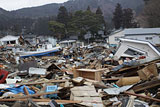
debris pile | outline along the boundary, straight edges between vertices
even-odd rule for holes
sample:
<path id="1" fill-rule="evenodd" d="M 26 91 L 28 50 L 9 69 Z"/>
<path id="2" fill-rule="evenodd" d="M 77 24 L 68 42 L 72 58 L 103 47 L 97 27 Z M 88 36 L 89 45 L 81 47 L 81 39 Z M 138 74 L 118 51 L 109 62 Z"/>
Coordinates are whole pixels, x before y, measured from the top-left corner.
<path id="1" fill-rule="evenodd" d="M 160 68 L 160 59 L 146 60 L 145 57 L 137 59 L 135 58 L 126 58 L 118 60 L 114 60 L 114 54 L 115 50 L 107 48 L 104 46 L 94 44 L 87 47 L 70 47 L 64 48 L 62 52 L 54 56 L 50 56 L 34 57 L 34 56 L 23 58 L 11 51 L 6 51 L 4 50 L 0 52 L 0 98 L 0 106 L 11 106 L 15 107 L 22 106 L 39 107 L 44 106 L 59 107 L 101 107 L 107 106 L 130 107 L 148 107 L 159 106 L 160 102 L 160 78 L 159 74 Z"/>

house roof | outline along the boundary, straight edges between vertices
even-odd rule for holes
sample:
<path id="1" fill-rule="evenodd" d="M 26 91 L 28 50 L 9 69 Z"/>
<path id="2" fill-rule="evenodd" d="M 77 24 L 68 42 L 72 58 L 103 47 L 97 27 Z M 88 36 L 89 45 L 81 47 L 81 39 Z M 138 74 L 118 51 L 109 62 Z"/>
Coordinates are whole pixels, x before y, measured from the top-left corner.
<path id="1" fill-rule="evenodd" d="M 128 28 L 130 29 L 125 29 L 124 32 L 125 35 L 136 35 L 149 34 L 160 34 L 160 28 Z"/>
<path id="2" fill-rule="evenodd" d="M 20 37 L 18 36 L 16 36 L 8 35 L 0 39 L 0 41 L 11 41 L 16 40 Z"/>
<path id="3" fill-rule="evenodd" d="M 121 41 L 132 42 L 136 43 L 145 44 L 152 48 L 160 57 L 160 52 L 158 48 L 153 45 L 149 42 L 148 41 L 136 40 L 132 39 L 120 38 Z"/>
<path id="4" fill-rule="evenodd" d="M 111 36 L 120 32 L 124 31 L 124 29 L 118 29 L 120 30 L 116 30 L 112 32 L 110 32 L 112 33 L 108 35 Z"/>

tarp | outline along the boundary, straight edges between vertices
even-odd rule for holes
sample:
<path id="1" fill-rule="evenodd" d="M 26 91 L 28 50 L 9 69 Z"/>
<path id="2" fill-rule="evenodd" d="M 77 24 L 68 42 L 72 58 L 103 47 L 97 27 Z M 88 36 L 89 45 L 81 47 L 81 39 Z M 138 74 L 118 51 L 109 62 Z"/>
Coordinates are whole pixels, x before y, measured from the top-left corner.
<path id="1" fill-rule="evenodd" d="M 31 94 L 35 94 L 35 92 L 34 91 L 29 89 L 27 86 L 24 85 L 19 87 L 13 88 L 6 88 L 6 89 L 15 94 L 22 93 L 24 94 L 24 87 L 26 87 L 30 95 Z"/>

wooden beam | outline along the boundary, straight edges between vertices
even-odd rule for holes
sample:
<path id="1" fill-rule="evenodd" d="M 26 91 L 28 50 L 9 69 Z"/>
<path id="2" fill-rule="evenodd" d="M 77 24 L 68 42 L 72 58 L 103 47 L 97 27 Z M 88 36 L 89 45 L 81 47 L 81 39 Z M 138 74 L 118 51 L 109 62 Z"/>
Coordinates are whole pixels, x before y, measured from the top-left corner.
<path id="1" fill-rule="evenodd" d="M 146 96 L 133 93 L 129 92 L 124 92 L 125 94 L 130 95 L 131 95 L 144 98 L 147 99 L 154 101 L 160 102 L 160 99 L 150 97 Z"/>
<path id="2" fill-rule="evenodd" d="M 27 101 L 29 99 L 0 99 L 0 102 L 8 102 L 21 101 Z M 67 100 L 54 100 L 58 103 L 81 103 L 81 101 L 77 101 Z M 32 101 L 37 102 L 50 102 L 52 100 L 50 99 L 32 99 Z"/>
<path id="3" fill-rule="evenodd" d="M 34 82 L 22 83 L 17 83 L 17 85 L 34 85 L 38 84 L 51 83 L 55 83 L 62 82 L 66 82 L 68 80 L 50 80 L 48 81 L 38 82 Z"/>
<path id="4" fill-rule="evenodd" d="M 120 79 L 121 78 L 104 78 L 101 80 L 108 81 L 116 81 Z"/>
<path id="5" fill-rule="evenodd" d="M 144 82 L 146 83 L 142 83 L 138 85 L 135 85 L 133 88 L 134 92 L 136 92 L 140 91 L 154 87 L 159 86 L 160 84 L 160 79 L 155 79 L 155 80 Z"/>
<path id="6" fill-rule="evenodd" d="M 25 95 L 29 95 L 29 93 L 26 87 L 24 87 L 24 90 L 23 88 Z"/>

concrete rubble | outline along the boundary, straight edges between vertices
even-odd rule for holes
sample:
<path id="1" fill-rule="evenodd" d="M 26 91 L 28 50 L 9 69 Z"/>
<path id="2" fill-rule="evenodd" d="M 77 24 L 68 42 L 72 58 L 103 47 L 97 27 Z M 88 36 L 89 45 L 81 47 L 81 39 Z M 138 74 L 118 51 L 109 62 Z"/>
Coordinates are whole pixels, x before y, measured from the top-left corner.
<path id="1" fill-rule="evenodd" d="M 0 56 L 0 106 L 9 107 L 20 107 L 24 106 L 35 107 L 98 107 L 153 107 L 158 107 L 160 104 L 160 77 L 159 73 L 160 69 L 160 57 L 158 58 L 146 59 L 146 57 L 141 56 L 129 58 L 128 57 L 115 60 L 114 55 L 116 51 L 115 48 L 107 48 L 106 46 L 98 44 L 90 44 L 92 45 L 81 47 L 65 47 L 57 54 L 49 56 L 43 56 L 39 57 L 33 56 L 22 58 L 11 50 L 6 48 L 5 46 L 1 47 Z"/>

